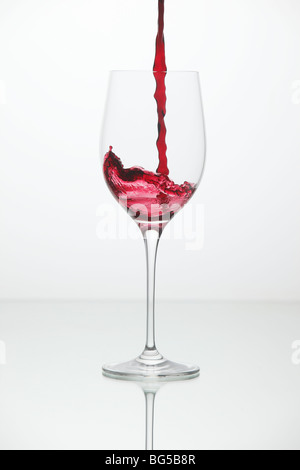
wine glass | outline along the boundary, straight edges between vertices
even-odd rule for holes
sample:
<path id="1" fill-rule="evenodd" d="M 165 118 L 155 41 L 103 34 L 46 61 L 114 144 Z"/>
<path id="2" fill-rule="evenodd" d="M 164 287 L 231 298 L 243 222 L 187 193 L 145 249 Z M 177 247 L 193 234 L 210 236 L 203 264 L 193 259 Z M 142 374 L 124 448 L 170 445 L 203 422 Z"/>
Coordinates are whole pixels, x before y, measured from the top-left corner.
<path id="1" fill-rule="evenodd" d="M 110 76 L 106 107 L 103 124 L 101 144 L 104 178 L 112 194 L 138 225 L 142 234 L 146 250 L 147 272 L 147 316 L 146 343 L 143 351 L 135 360 L 103 366 L 103 372 L 106 376 L 130 380 L 143 379 L 181 380 L 199 375 L 199 367 L 169 361 L 158 352 L 155 341 L 155 270 L 158 244 L 164 228 L 177 212 L 182 209 L 196 191 L 203 173 L 205 160 L 205 134 L 199 76 L 198 72 L 182 72 L 113 71 Z M 156 147 L 161 126 L 158 122 L 157 105 L 154 98 L 157 78 L 154 74 L 164 74 L 167 100 L 166 112 L 164 119 L 167 132 L 166 137 L 168 166 L 169 174 L 156 173 L 159 163 L 158 151 Z"/>

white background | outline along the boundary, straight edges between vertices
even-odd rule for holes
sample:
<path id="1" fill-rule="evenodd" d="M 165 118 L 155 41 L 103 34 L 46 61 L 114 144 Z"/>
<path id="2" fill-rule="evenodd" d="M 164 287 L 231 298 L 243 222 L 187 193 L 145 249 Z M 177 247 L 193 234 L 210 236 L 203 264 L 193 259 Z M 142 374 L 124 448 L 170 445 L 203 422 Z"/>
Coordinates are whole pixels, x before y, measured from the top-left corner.
<path id="1" fill-rule="evenodd" d="M 99 154 L 99 138 L 109 69 L 152 69 L 158 2 L 151 0 L 0 0 L 0 299 L 75 299 L 144 298 L 144 256 L 142 240 L 100 240 L 97 236 L 97 209 L 101 203 L 116 206 L 102 178 Z M 191 204 L 203 204 L 205 209 L 205 247 L 199 251 L 188 251 L 184 240 L 162 240 L 158 265 L 158 298 L 300 300 L 300 224 L 299 211 L 300 189 L 300 99 L 299 84 L 300 0 L 166 0 L 166 44 L 169 69 L 200 70 L 208 142 L 207 165 L 202 185 Z M 184 210 L 177 219 L 184 218 Z"/>

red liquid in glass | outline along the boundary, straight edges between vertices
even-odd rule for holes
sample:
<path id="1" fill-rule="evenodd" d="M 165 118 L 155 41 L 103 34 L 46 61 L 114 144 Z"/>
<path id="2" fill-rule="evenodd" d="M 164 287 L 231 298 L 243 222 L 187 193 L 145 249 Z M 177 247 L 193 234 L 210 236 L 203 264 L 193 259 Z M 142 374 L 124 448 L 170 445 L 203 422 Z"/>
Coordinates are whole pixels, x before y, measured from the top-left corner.
<path id="1" fill-rule="evenodd" d="M 164 0 L 158 0 L 158 32 L 156 40 L 156 52 L 153 71 L 156 84 L 155 99 L 157 103 L 158 123 L 158 134 L 157 145 L 159 157 L 159 165 L 156 173 L 149 171 L 137 166 L 125 169 L 120 158 L 113 153 L 111 146 L 104 158 L 103 170 L 106 181 L 112 193 L 121 205 L 126 208 L 131 216 L 142 222 L 169 221 L 174 214 L 179 211 L 192 196 L 196 188 L 195 184 L 185 182 L 180 185 L 176 184 L 168 177 L 169 171 L 167 163 L 166 128 L 165 122 L 166 108 L 166 93 L 165 78 L 167 74 L 165 55 L 164 28 Z"/>
<path id="2" fill-rule="evenodd" d="M 125 169 L 121 161 L 112 151 L 112 146 L 109 151 L 105 156 L 104 163 L 104 172 L 105 178 L 113 195 L 118 199 L 119 203 L 127 209 L 132 217 L 137 218 L 142 222 L 167 221 L 171 219 L 174 214 L 180 210 L 193 194 L 196 188 L 195 185 L 185 182 L 180 186 L 171 181 L 168 176 L 144 170 L 143 168 L 135 167 Z"/>

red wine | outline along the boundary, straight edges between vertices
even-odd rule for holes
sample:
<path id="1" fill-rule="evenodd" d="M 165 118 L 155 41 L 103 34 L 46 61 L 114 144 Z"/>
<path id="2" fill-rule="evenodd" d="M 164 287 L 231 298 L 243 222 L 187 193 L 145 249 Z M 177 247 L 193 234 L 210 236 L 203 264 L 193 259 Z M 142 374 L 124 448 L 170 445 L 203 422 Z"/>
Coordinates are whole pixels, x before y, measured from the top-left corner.
<path id="1" fill-rule="evenodd" d="M 121 161 L 112 151 L 112 146 L 104 157 L 104 174 L 107 182 L 112 193 L 123 207 L 128 210 L 130 214 L 133 218 L 137 218 L 142 222 L 169 221 L 174 214 L 180 210 L 193 194 L 197 186 L 186 181 L 182 185 L 178 185 L 171 181 L 168 176 L 147 171 L 140 167 L 133 167 L 126 170 Z"/>
<path id="2" fill-rule="evenodd" d="M 158 133 L 157 146 L 159 154 L 159 165 L 156 172 L 165 175 L 169 175 L 169 170 L 167 164 L 167 158 L 166 153 L 167 149 L 166 140 L 166 132 L 167 132 L 165 123 L 166 107 L 166 91 L 165 80 L 167 68 L 166 66 L 164 32 L 164 0 L 158 0 L 158 8 L 159 12 L 158 21 L 158 32 L 156 40 L 156 52 L 153 70 L 156 83 L 156 91 L 154 96 L 157 103 L 158 123 Z"/>
<path id="3" fill-rule="evenodd" d="M 165 80 L 167 73 L 165 54 L 164 27 L 164 0 L 158 0 L 158 32 L 156 40 L 156 51 L 153 72 L 156 83 L 155 99 L 157 104 L 158 122 L 158 134 L 157 145 L 159 156 L 159 165 L 156 173 L 149 171 L 137 166 L 125 169 L 120 158 L 113 153 L 111 145 L 104 159 L 103 171 L 106 181 L 112 193 L 121 205 L 126 208 L 132 217 L 144 222 L 168 221 L 174 214 L 180 210 L 193 194 L 196 188 L 195 184 L 185 182 L 180 185 L 176 184 L 168 177 L 169 172 L 166 153 L 167 149 L 166 142 L 166 135 L 167 131 L 165 123 L 166 107 L 166 91 Z"/>

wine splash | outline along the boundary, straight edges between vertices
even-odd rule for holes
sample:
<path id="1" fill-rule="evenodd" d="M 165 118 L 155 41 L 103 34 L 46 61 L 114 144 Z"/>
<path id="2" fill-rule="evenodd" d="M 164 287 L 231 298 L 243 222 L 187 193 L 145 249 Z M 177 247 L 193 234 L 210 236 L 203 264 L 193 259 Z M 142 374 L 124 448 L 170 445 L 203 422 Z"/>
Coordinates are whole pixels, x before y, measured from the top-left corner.
<path id="1" fill-rule="evenodd" d="M 168 176 L 144 170 L 143 168 L 135 167 L 125 169 L 121 161 L 112 151 L 112 146 L 109 151 L 105 156 L 104 161 L 104 174 L 107 182 L 112 193 L 123 207 L 128 210 L 131 216 L 142 222 L 169 221 L 175 213 L 181 209 L 191 197 L 196 189 L 196 185 L 186 182 L 181 185 L 178 185 L 171 181 Z"/>
<path id="2" fill-rule="evenodd" d="M 165 124 L 166 106 L 166 91 L 165 80 L 167 72 L 165 53 L 164 28 L 164 0 L 158 0 L 158 31 L 156 39 L 156 51 L 153 72 L 156 83 L 156 90 L 154 96 L 157 104 L 158 122 L 158 138 L 156 143 L 159 155 L 159 165 L 155 174 L 138 166 L 125 169 L 120 158 L 113 153 L 111 146 L 104 158 L 103 170 L 106 181 L 112 193 L 121 205 L 126 208 L 131 216 L 144 222 L 169 221 L 176 212 L 182 208 L 191 197 L 196 189 L 196 185 L 188 182 L 179 185 L 174 183 L 168 176 L 169 172 L 166 153 L 167 149 L 166 140 L 167 129 Z"/>

